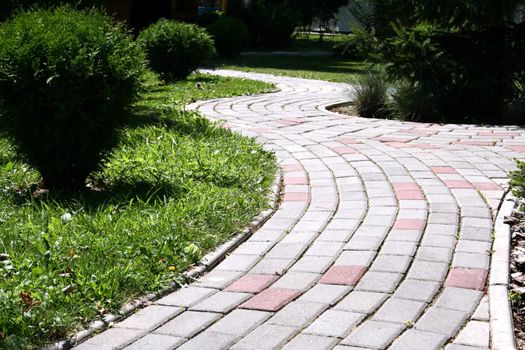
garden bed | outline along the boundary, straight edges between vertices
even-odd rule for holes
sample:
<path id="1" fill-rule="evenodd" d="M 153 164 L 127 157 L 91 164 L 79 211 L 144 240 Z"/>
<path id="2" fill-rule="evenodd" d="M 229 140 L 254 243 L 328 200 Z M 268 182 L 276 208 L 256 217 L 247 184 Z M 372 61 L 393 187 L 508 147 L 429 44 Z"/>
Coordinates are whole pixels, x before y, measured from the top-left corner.
<path id="1" fill-rule="evenodd" d="M 510 261 L 510 268 L 511 274 L 510 278 L 509 295 L 512 305 L 514 320 L 514 328 L 518 350 L 525 348 L 525 214 L 521 211 L 515 210 L 513 216 L 506 221 L 512 224 L 511 233 L 512 231 L 512 243 Z M 522 200 L 521 205 L 525 204 Z"/>
<path id="2" fill-rule="evenodd" d="M 267 196 L 276 167 L 273 155 L 265 151 L 254 141 L 214 125 L 196 113 L 182 110 L 185 104 L 197 100 L 270 91 L 274 87 L 260 82 L 195 74 L 186 81 L 168 85 L 162 84 L 151 74 L 140 100 L 134 105 L 132 121 L 122 130 L 119 146 L 105 159 L 103 168 L 90 176 L 89 190 L 69 195 L 50 192 L 38 187 L 39 174 L 16 158 L 7 138 L 0 137 L 0 319 L 0 348 L 13 349 L 35 348 L 47 342 L 63 338 L 104 314 L 117 311 L 121 305 L 147 292 L 159 290 L 172 281 L 183 282 L 182 273 L 210 250 L 236 233 L 267 206 Z"/>

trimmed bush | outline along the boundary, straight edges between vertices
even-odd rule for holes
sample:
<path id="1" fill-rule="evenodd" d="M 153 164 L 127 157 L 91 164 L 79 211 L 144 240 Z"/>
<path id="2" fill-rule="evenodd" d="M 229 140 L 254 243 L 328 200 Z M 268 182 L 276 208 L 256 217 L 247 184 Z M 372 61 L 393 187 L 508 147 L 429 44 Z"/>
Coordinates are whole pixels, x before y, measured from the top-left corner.
<path id="1" fill-rule="evenodd" d="M 384 76 L 381 72 L 371 71 L 357 79 L 357 83 L 355 86 L 355 101 L 354 101 L 357 114 L 361 117 L 370 118 L 388 118 L 390 115 L 388 96 L 388 85 Z"/>
<path id="2" fill-rule="evenodd" d="M 241 51 L 247 43 L 249 34 L 246 27 L 243 22 L 237 19 L 224 17 L 216 21 L 208 27 L 208 31 L 212 36 L 214 40 L 217 53 L 226 58 L 232 58 L 240 54 Z"/>
<path id="3" fill-rule="evenodd" d="M 213 41 L 204 29 L 195 25 L 162 19 L 140 33 L 138 40 L 145 51 L 151 68 L 155 71 L 160 74 L 161 78 L 168 81 L 179 80 L 183 80 L 192 72 L 205 62 L 214 52 Z"/>
<path id="4" fill-rule="evenodd" d="M 84 188 L 87 176 L 98 166 L 103 155 L 115 145 L 118 137 L 117 127 L 126 119 L 126 109 L 133 101 L 139 88 L 144 70 L 144 54 L 121 24 L 116 24 L 109 18 L 95 11 L 77 11 L 67 6 L 51 10 L 37 10 L 30 12 L 22 12 L 12 19 L 0 25 L 0 108 L 3 112 L 0 118 L 0 127 L 7 134 L 22 157 L 39 171 L 47 188 L 53 189 L 74 190 Z"/>

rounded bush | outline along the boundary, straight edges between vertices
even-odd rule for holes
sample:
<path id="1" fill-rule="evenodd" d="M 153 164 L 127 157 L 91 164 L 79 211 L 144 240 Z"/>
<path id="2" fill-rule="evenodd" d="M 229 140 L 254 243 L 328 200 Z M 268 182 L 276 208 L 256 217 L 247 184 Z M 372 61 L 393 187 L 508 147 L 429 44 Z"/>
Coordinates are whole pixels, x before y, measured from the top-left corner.
<path id="1" fill-rule="evenodd" d="M 183 80 L 192 72 L 205 62 L 214 52 L 213 41 L 204 29 L 195 25 L 162 19 L 140 33 L 138 40 L 144 49 L 146 53 L 151 68 L 158 73 L 165 80 Z"/>
<path id="2" fill-rule="evenodd" d="M 225 17 L 216 21 L 209 26 L 208 31 L 212 36 L 214 40 L 217 53 L 226 58 L 232 58 L 238 55 L 247 43 L 249 36 L 248 30 L 241 20 L 232 18 Z"/>
<path id="3" fill-rule="evenodd" d="M 11 140 L 20 155 L 39 171 L 47 188 L 68 190 L 84 188 L 87 176 L 99 165 L 102 156 L 116 144 L 119 126 L 127 116 L 126 109 L 133 101 L 140 86 L 145 66 L 145 58 L 143 52 L 122 25 L 95 11 L 77 11 L 67 6 L 54 9 L 22 12 L 12 19 L 0 25 L 0 112 L 0 127 Z"/>

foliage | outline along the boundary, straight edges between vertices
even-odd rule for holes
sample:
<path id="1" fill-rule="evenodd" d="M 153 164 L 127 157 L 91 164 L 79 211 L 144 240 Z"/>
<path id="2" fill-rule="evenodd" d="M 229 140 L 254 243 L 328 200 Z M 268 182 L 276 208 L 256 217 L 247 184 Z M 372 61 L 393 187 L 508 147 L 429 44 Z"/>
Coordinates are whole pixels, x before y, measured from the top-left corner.
<path id="1" fill-rule="evenodd" d="M 369 71 L 365 74 L 359 77 L 354 85 L 355 91 L 354 105 L 359 116 L 366 118 L 388 118 L 390 114 L 388 92 L 388 84 L 383 72 L 375 70 L 376 71 Z"/>
<path id="2" fill-rule="evenodd" d="M 506 113 L 516 88 L 514 83 L 516 76 L 525 71 L 525 22 L 515 23 L 513 19 L 516 4 L 523 1 L 494 2 L 489 0 L 458 2 L 447 1 L 436 3 L 432 1 L 418 1 L 410 4 L 396 0 L 374 0 L 376 18 L 374 26 L 367 34 L 362 31 L 356 34 L 358 51 L 372 61 L 386 64 L 386 69 L 390 77 L 403 82 L 404 90 L 401 94 L 405 106 L 416 105 L 423 108 L 412 112 L 417 119 L 426 121 L 479 122 L 484 123 L 505 122 L 499 118 Z M 411 97 L 423 100 L 408 102 Z"/>
<path id="3" fill-rule="evenodd" d="M 243 22 L 238 19 L 233 18 L 223 17 L 211 24 L 208 28 L 208 32 L 210 33 L 214 40 L 216 50 L 219 55 L 225 58 L 232 58 L 238 55 L 248 42 L 248 31 Z"/>
<path id="4" fill-rule="evenodd" d="M 85 185 L 86 177 L 98 166 L 102 156 L 114 146 L 117 140 L 117 128 L 125 119 L 126 109 L 134 99 L 139 88 L 144 68 L 144 54 L 121 25 L 113 23 L 110 19 L 94 11 L 76 11 L 67 6 L 51 10 L 38 10 L 31 12 L 24 12 L 0 26 L 0 107 L 4 112 L 0 119 L 1 128 L 8 136 L 19 154 L 32 166 L 39 171 L 47 188 L 69 190 L 82 189 Z"/>
<path id="5" fill-rule="evenodd" d="M 519 197 L 523 199 L 525 199 L 525 162 L 521 161 L 516 162 L 518 166 L 518 170 L 511 173 L 511 186 L 514 194 Z"/>
<path id="6" fill-rule="evenodd" d="M 255 82 L 199 75 L 173 85 L 163 85 L 150 75 L 145 92 L 134 106 L 132 117 L 122 133 L 118 147 L 107 157 L 103 168 L 93 175 L 93 190 L 75 194 L 45 193 L 36 198 L 31 195 L 38 173 L 17 158 L 10 143 L 0 136 L 0 254 L 4 254 L 0 266 L 0 349 L 16 350 L 39 348 L 43 343 L 60 339 L 104 314 L 117 311 L 123 303 L 151 291 L 157 291 L 171 283 L 184 283 L 182 273 L 216 245 L 226 240 L 245 225 L 267 205 L 267 193 L 275 171 L 273 155 L 264 151 L 255 141 L 215 126 L 194 112 L 186 112 L 177 106 L 194 96 L 211 98 L 248 92 L 266 91 L 269 86 Z"/>
<path id="7" fill-rule="evenodd" d="M 329 21 L 333 19 L 339 8 L 348 4 L 348 0 L 332 0 L 328 1 L 324 0 L 295 0 L 295 7 L 298 8 L 301 14 L 301 25 L 309 27 L 313 21 L 317 21 L 322 29 L 328 26 Z"/>
<path id="8" fill-rule="evenodd" d="M 100 7 L 104 2 L 104 0 L 4 0 L 0 2 L 0 21 L 10 17 L 14 12 L 21 10 L 26 10 L 30 8 L 44 8 L 55 7 L 68 4 L 74 6 L 81 8 L 85 8 Z"/>
<path id="9" fill-rule="evenodd" d="M 214 52 L 213 41 L 203 28 L 190 24 L 162 19 L 156 23 L 151 25 L 139 34 L 138 41 L 144 49 L 152 69 L 160 74 L 162 78 L 168 81 L 173 80 L 180 80 L 184 79 L 192 72 L 205 62 Z"/>

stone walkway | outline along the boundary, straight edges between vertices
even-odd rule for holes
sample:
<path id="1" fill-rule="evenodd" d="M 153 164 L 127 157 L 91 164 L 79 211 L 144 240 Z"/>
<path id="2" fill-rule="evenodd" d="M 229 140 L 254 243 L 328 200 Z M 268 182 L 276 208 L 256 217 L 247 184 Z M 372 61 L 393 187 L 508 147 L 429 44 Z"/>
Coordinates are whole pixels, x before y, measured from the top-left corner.
<path id="1" fill-rule="evenodd" d="M 263 80 L 277 84 L 281 91 L 272 94 L 205 101 L 190 106 L 212 119 L 225 121 L 224 126 L 257 139 L 276 154 L 282 170 L 284 183 L 282 202 L 275 214 L 250 238 L 200 280 L 159 300 L 105 332 L 88 340 L 76 349 L 258 349 L 336 349 L 343 350 L 388 349 L 405 350 L 416 349 L 477 350 L 489 348 L 488 299 L 484 292 L 490 263 L 493 219 L 508 183 L 507 172 L 514 169 L 514 159 L 525 156 L 525 130 L 514 127 L 483 127 L 471 125 L 436 125 L 347 117 L 327 112 L 323 106 L 348 99 L 349 92 L 346 85 L 300 79 L 217 70 L 215 74 L 238 76 Z"/>

